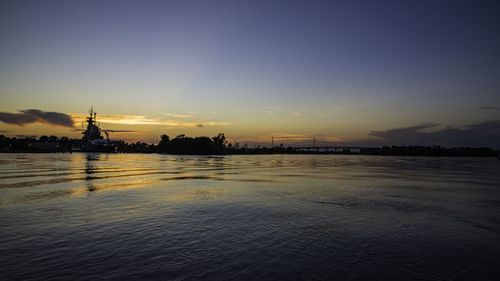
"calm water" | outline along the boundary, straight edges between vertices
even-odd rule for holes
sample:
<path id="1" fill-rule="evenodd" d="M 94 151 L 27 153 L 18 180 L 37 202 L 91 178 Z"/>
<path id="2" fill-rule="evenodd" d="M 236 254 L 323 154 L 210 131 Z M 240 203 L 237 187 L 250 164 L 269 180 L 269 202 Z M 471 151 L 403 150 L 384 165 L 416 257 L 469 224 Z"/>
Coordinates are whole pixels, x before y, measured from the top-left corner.
<path id="1" fill-rule="evenodd" d="M 500 280 L 500 160 L 493 158 L 447 158 L 317 155 L 271 155 L 214 157 L 125 154 L 76 154 L 0 154 L 0 279 L 5 280 L 142 280 L 146 279 L 165 280 Z"/>

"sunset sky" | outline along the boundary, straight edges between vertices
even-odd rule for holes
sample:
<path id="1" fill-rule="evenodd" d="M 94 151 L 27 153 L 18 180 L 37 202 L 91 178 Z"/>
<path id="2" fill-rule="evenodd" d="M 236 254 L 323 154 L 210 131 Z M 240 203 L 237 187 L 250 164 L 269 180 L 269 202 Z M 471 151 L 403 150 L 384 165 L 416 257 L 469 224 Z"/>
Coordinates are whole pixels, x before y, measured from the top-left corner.
<path id="1" fill-rule="evenodd" d="M 313 137 L 324 144 L 424 144 L 494 146 L 500 143 L 500 1 L 209 1 L 2 1 L 0 7 L 0 133 L 8 136 L 25 135 L 51 135 L 79 137 L 82 120 L 93 104 L 103 129 L 115 130 L 110 137 L 134 141 L 154 142 L 161 135 L 213 136 L 223 131 L 229 139 L 251 144 L 270 144 L 272 135 L 285 144 L 308 144 Z M 69 115 L 74 124 L 59 122 L 57 118 Z"/>

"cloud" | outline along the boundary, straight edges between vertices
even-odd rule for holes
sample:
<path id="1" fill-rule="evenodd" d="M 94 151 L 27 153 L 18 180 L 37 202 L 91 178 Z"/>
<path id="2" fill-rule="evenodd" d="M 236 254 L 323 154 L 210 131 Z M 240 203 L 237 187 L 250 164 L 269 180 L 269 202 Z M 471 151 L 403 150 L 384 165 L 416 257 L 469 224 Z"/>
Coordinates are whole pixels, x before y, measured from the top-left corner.
<path id="1" fill-rule="evenodd" d="M 5 133 L 9 131 L 4 130 L 0 130 L 0 133 Z"/>
<path id="2" fill-rule="evenodd" d="M 121 133 L 139 133 L 138 131 L 130 130 L 121 130 L 107 129 L 103 129 L 105 130 L 101 130 L 106 132 Z"/>
<path id="3" fill-rule="evenodd" d="M 74 123 L 71 116 L 63 113 L 53 112 L 48 112 L 36 109 L 29 109 L 27 110 L 22 110 L 18 113 L 14 113 L 0 112 L 0 121 L 12 125 L 23 126 L 34 123 L 41 123 L 50 125 L 54 126 L 58 126 L 72 128 L 74 127 Z"/>
<path id="4" fill-rule="evenodd" d="M 274 133 L 271 135 L 275 138 L 284 139 L 297 139 L 312 138 L 311 136 L 300 134 L 281 133 L 280 133 Z"/>
<path id="5" fill-rule="evenodd" d="M 225 126 L 232 125 L 232 123 L 230 122 L 220 122 L 208 121 L 210 122 L 206 122 L 198 123 L 197 126 L 201 125 L 204 126 Z"/>
<path id="6" fill-rule="evenodd" d="M 248 137 L 239 138 L 238 141 L 241 143 L 245 143 L 253 145 L 261 145 L 266 146 L 270 145 L 274 137 L 274 145 L 284 144 L 284 146 L 301 147 L 307 146 L 308 147 L 315 145 L 318 146 L 334 146 L 341 145 L 352 146 L 352 144 L 343 143 L 344 139 L 342 137 L 326 135 L 316 135 L 284 133 L 274 133 L 267 135 L 263 135 Z"/>
<path id="7" fill-rule="evenodd" d="M 440 145 L 450 147 L 457 147 L 464 146 L 479 147 L 483 146 L 500 148 L 500 120 L 494 120 L 485 122 L 463 126 L 458 128 L 449 126 L 442 129 L 426 133 L 426 129 L 436 128 L 439 124 L 433 123 L 423 124 L 409 127 L 385 130 L 386 131 L 373 131 L 369 134 L 380 139 L 371 142 L 371 144 L 386 145 Z"/>
<path id="8" fill-rule="evenodd" d="M 426 123 L 420 125 L 408 127 L 403 128 L 391 129 L 384 131 L 372 131 L 369 135 L 382 138 L 400 142 L 401 141 L 413 141 L 416 135 L 422 134 L 422 130 L 432 128 L 439 126 L 439 124 L 435 123 Z"/>
<path id="9" fill-rule="evenodd" d="M 330 144 L 328 143 L 339 143 L 343 141 L 345 141 L 342 137 L 334 136 L 320 136 L 316 138 L 316 142 L 318 143 L 323 142 Z"/>
<path id="10" fill-rule="evenodd" d="M 275 106 L 273 106 L 265 108 L 265 110 L 263 110 L 263 112 L 269 114 L 286 113 L 286 110 L 284 108 Z"/>
<path id="11" fill-rule="evenodd" d="M 298 117 L 302 115 L 302 113 L 300 112 L 295 111 L 291 111 L 287 109 L 280 107 L 274 106 L 270 106 L 272 107 L 267 107 L 263 109 L 262 110 L 263 113 L 270 115 L 274 115 L 283 117 L 287 117 L 290 115 L 296 116 Z"/>
<path id="12" fill-rule="evenodd" d="M 97 115 L 97 121 L 103 123 L 113 124 L 134 125 L 162 125 L 172 127 L 189 127 L 191 128 L 207 126 L 223 126 L 232 125 L 232 122 L 216 122 L 212 121 L 200 122 L 187 122 L 176 120 L 166 120 L 159 118 L 149 118 L 145 116 L 139 115 Z M 78 114 L 74 114 L 73 117 L 76 121 L 80 122 L 85 120 L 85 115 Z"/>
<path id="13" fill-rule="evenodd" d="M 270 143 L 272 139 L 273 137 L 275 142 L 276 143 L 282 142 L 289 143 L 293 143 L 302 141 L 307 140 L 312 140 L 312 137 L 307 135 L 300 134 L 278 133 L 273 133 L 269 135 L 264 135 L 256 136 L 252 138 L 252 141 L 256 143 Z"/>
<path id="14" fill-rule="evenodd" d="M 132 133 L 136 134 L 145 133 L 141 131 L 129 130 L 121 130 L 107 129 L 103 129 L 101 130 L 110 133 Z M 86 129 L 75 128 L 75 129 L 71 130 L 77 132 L 82 132 L 86 130 Z"/>
<path id="15" fill-rule="evenodd" d="M 164 112 L 163 114 L 171 117 L 178 118 L 189 118 L 193 116 L 194 115 L 188 114 L 184 114 L 168 113 Z"/>
<path id="16" fill-rule="evenodd" d="M 480 106 L 479 109 L 486 110 L 500 110 L 500 107 L 494 106 Z"/>
<path id="17" fill-rule="evenodd" d="M 4 122 L 5 123 L 14 125 L 23 126 L 27 124 L 33 123 L 37 121 L 37 118 L 23 113 L 12 113 L 0 112 L 0 121 Z"/>

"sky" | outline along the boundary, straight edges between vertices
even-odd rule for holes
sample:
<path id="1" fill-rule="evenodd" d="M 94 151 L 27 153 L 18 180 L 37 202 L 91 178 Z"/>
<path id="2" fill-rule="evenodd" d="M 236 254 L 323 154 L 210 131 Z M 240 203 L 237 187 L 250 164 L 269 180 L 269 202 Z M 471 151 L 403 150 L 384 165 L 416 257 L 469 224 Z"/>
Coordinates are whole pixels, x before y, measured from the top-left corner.
<path id="1" fill-rule="evenodd" d="M 111 138 L 154 142 L 162 135 L 213 136 L 222 131 L 233 142 L 270 145 L 272 135 L 277 143 L 288 145 L 309 145 L 314 137 L 319 145 L 370 145 L 401 144 L 463 146 L 500 146 L 500 1 L 237 1 L 45 1 L 1 1 L 0 5 L 0 133 L 8 136 L 49 135 L 80 137 L 83 118 L 93 105 L 102 128 L 110 131 Z"/>

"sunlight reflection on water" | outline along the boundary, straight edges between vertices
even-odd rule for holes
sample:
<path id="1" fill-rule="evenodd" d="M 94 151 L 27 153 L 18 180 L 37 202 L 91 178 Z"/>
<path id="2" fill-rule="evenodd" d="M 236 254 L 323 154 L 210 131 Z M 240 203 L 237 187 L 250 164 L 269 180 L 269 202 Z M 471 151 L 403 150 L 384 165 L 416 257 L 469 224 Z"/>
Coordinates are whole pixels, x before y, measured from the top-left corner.
<path id="1" fill-rule="evenodd" d="M 404 279 L 409 280 L 495 280 L 499 273 L 496 264 L 500 251 L 499 239 L 500 231 L 500 161 L 493 158 L 447 158 L 316 155 L 188 156 L 129 154 L 75 154 L 0 154 L 0 173 L 0 274 L 3 280 L 94 279 L 256 280 L 314 280 Z"/>

